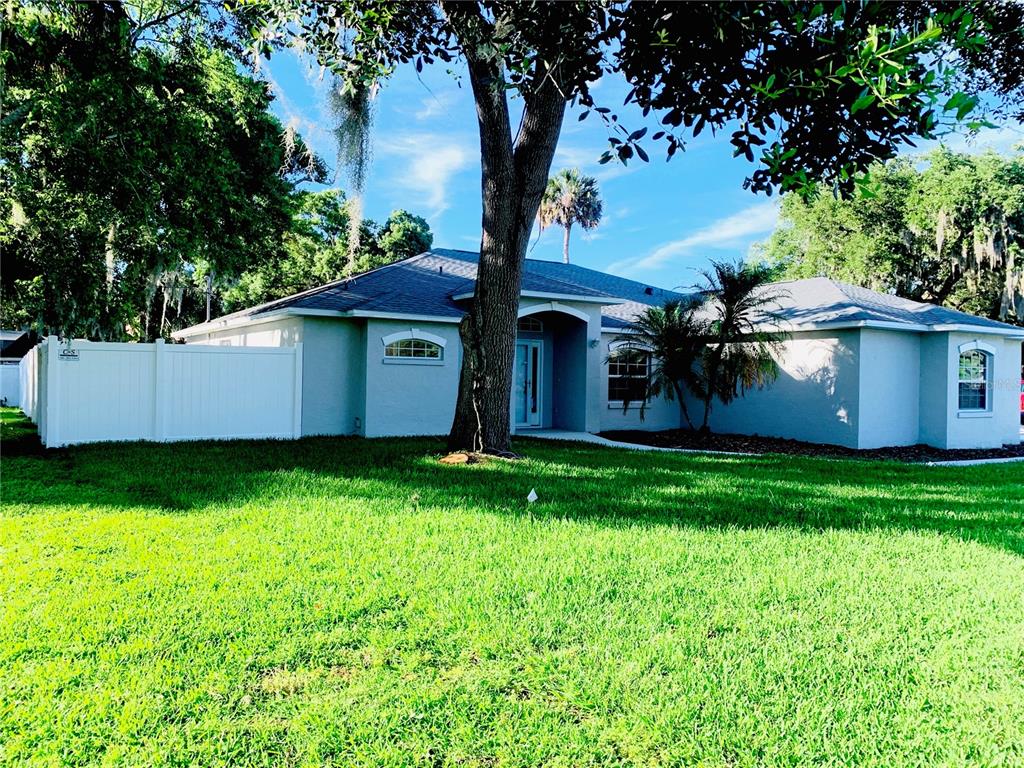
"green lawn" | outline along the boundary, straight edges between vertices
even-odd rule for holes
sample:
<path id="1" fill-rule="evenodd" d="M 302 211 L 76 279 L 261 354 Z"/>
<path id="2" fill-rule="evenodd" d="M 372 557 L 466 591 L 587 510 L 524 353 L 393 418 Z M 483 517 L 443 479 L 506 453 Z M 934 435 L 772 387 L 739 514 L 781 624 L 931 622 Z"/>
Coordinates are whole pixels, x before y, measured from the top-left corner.
<path id="1" fill-rule="evenodd" d="M 951 469 L 779 457 L 737 458 L 630 452 L 523 440 L 516 444 L 528 459 L 461 467 L 437 464 L 441 443 L 431 440 L 308 439 L 300 442 L 93 446 L 40 454 L 5 411 L 0 538 L 0 763 L 34 765 L 796 766 L 1024 766 L 1024 464 Z M 526 504 L 532 486 L 541 500 Z"/>

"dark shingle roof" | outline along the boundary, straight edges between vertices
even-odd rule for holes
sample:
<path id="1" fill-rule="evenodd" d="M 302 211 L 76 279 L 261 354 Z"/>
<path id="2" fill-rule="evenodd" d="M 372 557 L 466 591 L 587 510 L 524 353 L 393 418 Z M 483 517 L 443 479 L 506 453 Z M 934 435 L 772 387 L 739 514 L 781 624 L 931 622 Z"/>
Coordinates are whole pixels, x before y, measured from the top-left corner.
<path id="1" fill-rule="evenodd" d="M 230 314 L 213 321 L 216 326 L 237 319 L 262 315 L 286 309 L 377 312 L 392 314 L 427 315 L 450 319 L 460 319 L 465 311 L 465 304 L 456 297 L 473 293 L 479 254 L 473 252 L 443 249 L 436 249 L 347 279 L 336 281 L 317 288 Z M 604 307 L 607 324 L 618 327 L 627 323 L 619 317 L 633 317 L 641 304 L 659 304 L 672 294 L 661 289 L 576 266 L 527 259 L 521 287 L 523 291 L 614 301 L 629 300 L 628 304 L 615 304 Z"/>
<path id="2" fill-rule="evenodd" d="M 967 325 L 978 327 L 1019 331 L 1024 330 L 1007 324 L 939 306 L 915 301 L 824 278 L 820 277 L 776 283 L 772 286 L 783 294 L 776 314 L 793 325 L 847 322 L 851 323 L 870 322 L 905 324 L 920 326 Z"/>
<path id="3" fill-rule="evenodd" d="M 362 274 L 222 317 L 211 323 L 216 327 L 235 319 L 258 316 L 286 309 L 419 315 L 453 320 L 463 317 L 466 304 L 456 298 L 473 292 L 479 256 L 474 252 L 445 249 L 436 249 Z M 776 314 L 795 327 L 805 324 L 879 322 L 924 326 L 955 324 L 1022 331 L 1012 326 L 932 305 L 911 301 L 819 277 L 775 284 L 784 293 Z M 532 259 L 525 260 L 522 291 L 613 300 L 617 303 L 602 305 L 603 327 L 614 329 L 623 328 L 646 306 L 665 304 L 667 300 L 684 298 L 682 294 L 573 264 Z"/>

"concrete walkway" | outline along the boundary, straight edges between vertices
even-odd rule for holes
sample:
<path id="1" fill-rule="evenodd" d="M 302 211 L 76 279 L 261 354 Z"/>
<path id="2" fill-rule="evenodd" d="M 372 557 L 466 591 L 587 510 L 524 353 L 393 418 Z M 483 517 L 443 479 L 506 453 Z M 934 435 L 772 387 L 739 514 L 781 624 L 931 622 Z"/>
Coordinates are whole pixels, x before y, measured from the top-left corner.
<path id="1" fill-rule="evenodd" d="M 761 454 L 708 450 L 660 447 L 647 445 L 613 441 L 596 434 L 564 430 L 548 429 L 527 429 L 517 432 L 515 436 L 553 440 L 581 442 L 599 445 L 604 447 L 621 448 L 642 451 L 653 451 L 720 455 L 727 456 L 756 456 Z"/>
<path id="2" fill-rule="evenodd" d="M 926 466 L 971 466 L 991 464 L 1011 463 L 1024 461 L 1024 457 L 1018 456 L 1016 457 L 979 459 L 926 462 Z"/>

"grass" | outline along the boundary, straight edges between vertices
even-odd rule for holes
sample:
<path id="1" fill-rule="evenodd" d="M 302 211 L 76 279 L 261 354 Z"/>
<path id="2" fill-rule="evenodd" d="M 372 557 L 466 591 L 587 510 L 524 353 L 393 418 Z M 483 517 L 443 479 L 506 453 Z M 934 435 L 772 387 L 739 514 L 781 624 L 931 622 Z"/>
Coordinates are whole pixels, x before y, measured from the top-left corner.
<path id="1" fill-rule="evenodd" d="M 781 457 L 742 458 L 626 452 L 589 446 L 520 441 L 525 461 L 449 467 L 436 462 L 442 445 L 432 440 L 309 439 L 297 442 L 98 445 L 47 453 L 27 449 L 24 425 L 9 411 L 3 413 L 2 510 L 0 514 L 0 763 L 13 765 L 252 766 L 619 766 L 1019 766 L 1024 764 L 1024 465 L 948 468 Z M 541 499 L 531 506 L 524 499 L 534 486 Z"/>

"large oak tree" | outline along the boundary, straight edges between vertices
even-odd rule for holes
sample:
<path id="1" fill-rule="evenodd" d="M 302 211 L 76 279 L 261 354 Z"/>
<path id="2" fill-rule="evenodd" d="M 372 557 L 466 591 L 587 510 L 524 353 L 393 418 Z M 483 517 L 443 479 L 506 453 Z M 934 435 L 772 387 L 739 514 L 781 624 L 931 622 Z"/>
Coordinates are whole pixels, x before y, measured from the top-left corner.
<path id="1" fill-rule="evenodd" d="M 660 126 L 649 140 L 661 142 L 670 158 L 703 130 L 729 130 L 736 154 L 755 164 L 745 186 L 756 192 L 811 190 L 822 181 L 843 192 L 853 190 L 859 174 L 875 160 L 893 156 L 914 137 L 929 137 L 970 116 L 984 90 L 997 111 L 1020 112 L 1024 7 L 1011 3 L 726 3 L 393 2 L 381 0 L 249 0 L 236 9 L 245 25 L 256 31 L 264 53 L 297 40 L 340 78 L 343 90 L 356 95 L 370 93 L 399 66 L 461 61 L 468 75 L 477 111 L 481 154 L 482 226 L 479 269 L 474 298 L 460 329 L 465 349 L 451 447 L 506 452 L 510 443 L 509 404 L 517 309 L 528 238 L 545 186 L 567 105 L 578 102 L 609 128 L 609 160 L 647 159 L 645 126 L 624 126 L 609 105 L 596 104 L 587 84 L 606 74 L 622 75 L 631 86 L 627 99 Z M 510 92 L 521 97 L 511 110 Z"/>

